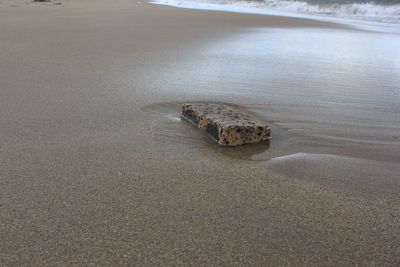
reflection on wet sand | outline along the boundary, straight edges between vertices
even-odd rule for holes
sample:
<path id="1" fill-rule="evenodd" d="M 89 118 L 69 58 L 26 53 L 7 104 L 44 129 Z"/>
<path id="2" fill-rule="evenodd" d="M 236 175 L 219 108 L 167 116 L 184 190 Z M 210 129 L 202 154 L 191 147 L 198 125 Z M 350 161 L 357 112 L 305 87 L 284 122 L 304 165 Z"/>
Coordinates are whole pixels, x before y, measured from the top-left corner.
<path id="1" fill-rule="evenodd" d="M 57 265 L 154 266 L 183 265 L 324 266 L 376 264 L 394 266 L 399 262 L 400 224 L 399 175 L 400 83 L 399 36 L 357 31 L 335 24 L 292 18 L 186 10 L 122 0 L 65 0 L 60 6 L 27 4 L 22 0 L 11 0 L 19 6 L 0 5 L 0 266 Z M 272 127 L 272 139 L 269 145 L 221 148 L 197 129 L 179 119 L 180 103 L 189 101 L 210 101 L 234 103 L 254 113 Z"/>

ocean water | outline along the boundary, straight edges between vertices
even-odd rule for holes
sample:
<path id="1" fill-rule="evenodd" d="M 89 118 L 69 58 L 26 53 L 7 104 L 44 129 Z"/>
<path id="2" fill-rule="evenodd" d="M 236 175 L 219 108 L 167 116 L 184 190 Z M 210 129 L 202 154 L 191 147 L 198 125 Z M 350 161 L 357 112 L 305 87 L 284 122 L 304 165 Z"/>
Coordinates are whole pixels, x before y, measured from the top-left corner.
<path id="1" fill-rule="evenodd" d="M 192 8 L 211 9 L 215 9 L 231 11 L 242 11 L 248 13 L 265 13 L 270 14 L 277 11 L 279 16 L 282 12 L 291 14 L 310 15 L 331 18 L 341 18 L 382 22 L 400 24 L 400 0 L 383 0 L 372 2 L 373 1 L 341 0 L 318 0 L 298 1 L 276 0 L 255 0 L 251 1 L 233 0 L 192 0 L 188 1 L 172 0 L 157 0 L 156 3 L 166 4 L 176 6 Z"/>

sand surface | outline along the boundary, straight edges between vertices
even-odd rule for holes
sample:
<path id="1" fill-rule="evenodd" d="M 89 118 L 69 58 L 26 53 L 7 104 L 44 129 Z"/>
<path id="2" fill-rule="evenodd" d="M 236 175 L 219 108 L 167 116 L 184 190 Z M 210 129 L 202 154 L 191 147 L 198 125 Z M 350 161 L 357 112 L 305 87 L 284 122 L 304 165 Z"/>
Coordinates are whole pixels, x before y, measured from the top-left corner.
<path id="1" fill-rule="evenodd" d="M 357 265 L 394 266 L 400 262 L 400 199 L 399 98 L 398 84 L 400 73 L 395 46 L 398 36 L 360 32 L 337 25 L 309 20 L 181 9 L 151 5 L 138 1 L 75 0 L 61 1 L 61 5 L 23 1 L 0 0 L 0 266 L 145 265 L 211 265 L 306 266 Z M 273 137 L 270 147 L 220 148 L 192 126 L 179 119 L 180 104 L 186 101 L 223 101 L 243 106 L 270 123 Z M 385 42 L 386 47 L 377 53 L 380 42 Z M 338 52 L 330 58 L 331 49 Z"/>

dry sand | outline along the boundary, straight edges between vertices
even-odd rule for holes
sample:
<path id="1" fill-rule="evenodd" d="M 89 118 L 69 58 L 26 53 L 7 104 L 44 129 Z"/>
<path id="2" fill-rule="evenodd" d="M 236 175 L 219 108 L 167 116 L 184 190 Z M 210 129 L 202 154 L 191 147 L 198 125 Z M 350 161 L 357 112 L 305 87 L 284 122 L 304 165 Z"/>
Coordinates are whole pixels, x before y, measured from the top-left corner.
<path id="1" fill-rule="evenodd" d="M 191 85 L 158 78 L 180 70 L 182 63 L 226 37 L 253 29 L 273 27 L 336 28 L 340 26 L 300 19 L 177 9 L 124 0 L 61 1 L 61 5 L 0 0 L 0 266 L 43 265 L 71 266 L 76 265 L 257 265 L 261 266 L 298 265 L 359 265 L 394 266 L 400 262 L 399 161 L 380 161 L 361 149 L 354 155 L 342 148 L 332 145 L 329 151 L 315 143 L 299 143 L 286 131 L 276 126 L 272 127 L 274 144 L 283 144 L 276 150 L 271 146 L 270 153 L 281 157 L 271 160 L 250 160 L 254 154 L 263 152 L 264 148 L 224 150 L 214 145 L 203 135 L 177 118 L 180 101 L 219 100 L 246 105 L 246 99 L 232 95 L 224 97 L 191 90 Z M 218 61 L 213 61 L 213 68 L 218 71 Z M 292 154 L 298 152 L 314 152 L 309 154 Z M 204 76 L 202 85 L 209 83 Z"/>

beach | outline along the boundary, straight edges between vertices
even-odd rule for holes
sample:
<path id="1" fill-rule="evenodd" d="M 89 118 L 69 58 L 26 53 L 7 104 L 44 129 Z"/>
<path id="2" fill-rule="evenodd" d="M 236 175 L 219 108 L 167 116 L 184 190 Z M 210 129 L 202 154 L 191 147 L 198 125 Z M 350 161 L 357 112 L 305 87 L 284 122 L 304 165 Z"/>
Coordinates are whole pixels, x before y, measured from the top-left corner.
<path id="1" fill-rule="evenodd" d="M 175 8 L 138 1 L 74 0 L 42 3 L 0 0 L 0 266 L 171 265 L 340 266 L 396 266 L 400 261 L 400 67 L 399 34 L 356 29 L 348 25 L 310 19 Z M 220 147 L 194 127 L 180 119 L 181 104 L 194 101 L 219 102 L 235 104 L 266 121 L 273 133 L 269 147 L 252 145 L 234 148 Z"/>

